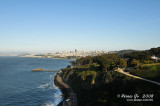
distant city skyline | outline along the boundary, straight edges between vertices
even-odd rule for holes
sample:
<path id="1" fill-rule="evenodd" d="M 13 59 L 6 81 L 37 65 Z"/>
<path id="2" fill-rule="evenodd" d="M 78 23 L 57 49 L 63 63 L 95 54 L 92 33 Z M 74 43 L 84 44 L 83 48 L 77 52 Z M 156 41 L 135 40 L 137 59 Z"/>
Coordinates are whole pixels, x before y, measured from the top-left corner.
<path id="1" fill-rule="evenodd" d="M 0 53 L 20 52 L 39 53 L 45 53 L 55 51 L 64 51 L 62 50 L 72 51 L 76 49 L 89 51 L 94 50 L 102 50 L 109 51 L 129 49 L 140 50 L 146 50 L 151 48 L 160 46 L 160 16 L 159 12 L 160 8 L 160 0 L 112 0 L 114 1 L 104 0 L 99 1 L 97 0 L 79 0 L 81 1 L 70 0 L 65 1 L 47 0 L 0 0 Z"/>

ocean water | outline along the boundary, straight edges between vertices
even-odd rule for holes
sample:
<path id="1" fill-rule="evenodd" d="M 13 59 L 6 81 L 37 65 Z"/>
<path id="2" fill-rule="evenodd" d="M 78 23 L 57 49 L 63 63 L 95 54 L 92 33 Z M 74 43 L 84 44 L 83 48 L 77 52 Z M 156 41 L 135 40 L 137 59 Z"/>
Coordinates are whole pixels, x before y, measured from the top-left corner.
<path id="1" fill-rule="evenodd" d="M 55 86 L 53 81 L 54 77 L 56 74 L 56 72 L 33 72 L 31 71 L 32 69 L 41 68 L 48 70 L 58 70 L 67 66 L 71 60 L 51 59 L 43 58 L 39 58 L 19 57 L 0 57 L 0 106 L 55 106 L 62 100 L 61 91 Z"/>

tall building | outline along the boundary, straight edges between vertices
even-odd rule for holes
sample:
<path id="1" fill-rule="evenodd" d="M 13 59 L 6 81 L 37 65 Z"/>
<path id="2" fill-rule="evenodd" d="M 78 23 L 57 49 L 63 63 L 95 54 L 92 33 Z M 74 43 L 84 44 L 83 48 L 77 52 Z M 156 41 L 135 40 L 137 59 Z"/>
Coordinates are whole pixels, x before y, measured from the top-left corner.
<path id="1" fill-rule="evenodd" d="M 77 49 L 75 49 L 75 53 L 77 53 Z"/>

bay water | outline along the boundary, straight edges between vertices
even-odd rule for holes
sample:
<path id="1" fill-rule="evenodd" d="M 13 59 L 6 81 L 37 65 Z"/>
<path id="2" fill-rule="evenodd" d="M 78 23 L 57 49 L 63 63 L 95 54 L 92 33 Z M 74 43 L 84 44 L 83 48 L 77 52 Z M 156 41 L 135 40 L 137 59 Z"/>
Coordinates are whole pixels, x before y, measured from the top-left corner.
<path id="1" fill-rule="evenodd" d="M 61 91 L 55 86 L 53 81 L 56 74 L 56 72 L 33 72 L 30 70 L 38 68 L 42 68 L 46 70 L 58 70 L 64 68 L 68 65 L 69 65 L 71 60 L 56 59 L 40 58 L 20 57 L 0 57 L 0 106 L 56 106 L 62 100 Z"/>

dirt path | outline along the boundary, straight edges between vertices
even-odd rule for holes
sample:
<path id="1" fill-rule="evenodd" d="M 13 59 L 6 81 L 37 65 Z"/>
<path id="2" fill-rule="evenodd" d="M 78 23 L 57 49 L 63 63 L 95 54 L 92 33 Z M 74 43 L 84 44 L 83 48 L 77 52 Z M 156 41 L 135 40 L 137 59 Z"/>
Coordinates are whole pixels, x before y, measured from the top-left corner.
<path id="1" fill-rule="evenodd" d="M 130 74 L 125 72 L 121 69 L 120 68 L 116 70 L 114 71 L 116 71 L 131 77 L 142 80 L 152 83 L 158 85 L 160 85 L 160 83 L 155 81 L 150 80 L 140 77 L 133 75 Z"/>

